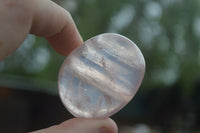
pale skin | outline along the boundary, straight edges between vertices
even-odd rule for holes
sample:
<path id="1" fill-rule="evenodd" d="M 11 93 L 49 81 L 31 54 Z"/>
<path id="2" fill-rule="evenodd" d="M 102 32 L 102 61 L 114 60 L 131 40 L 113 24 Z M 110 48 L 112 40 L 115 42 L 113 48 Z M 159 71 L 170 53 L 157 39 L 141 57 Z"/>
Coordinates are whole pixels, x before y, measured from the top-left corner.
<path id="1" fill-rule="evenodd" d="M 67 56 L 71 51 L 77 47 L 82 44 L 82 39 L 69 12 L 57 5 L 53 2 L 49 0 L 0 0 L 0 61 L 1 61 L 14 52 L 21 44 L 29 33 L 42 37 L 46 38 L 53 48 L 59 53 L 65 56 Z M 115 122 L 109 118 L 101 119 L 93 119 L 73 118 L 62 123 L 48 128 L 32 132 L 33 133 L 117 133 L 117 126 Z"/>

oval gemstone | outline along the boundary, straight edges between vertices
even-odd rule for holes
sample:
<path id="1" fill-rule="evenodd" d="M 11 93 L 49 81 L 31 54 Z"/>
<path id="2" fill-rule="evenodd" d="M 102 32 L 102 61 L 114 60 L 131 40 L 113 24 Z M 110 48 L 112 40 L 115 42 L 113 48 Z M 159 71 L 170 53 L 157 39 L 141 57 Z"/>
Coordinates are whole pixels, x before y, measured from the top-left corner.
<path id="1" fill-rule="evenodd" d="M 61 100 L 66 108 L 76 117 L 93 118 L 103 118 L 108 117 L 119 111 L 121 109 L 133 98 L 137 91 L 143 79 L 145 71 L 145 61 L 143 56 L 141 52 L 137 46 L 133 42 L 127 38 L 121 35 L 112 33 L 108 33 L 104 34 L 101 34 L 90 39 L 84 42 L 81 46 L 76 49 L 67 57 L 62 66 L 59 75 L 58 85 L 59 89 L 59 93 Z"/>

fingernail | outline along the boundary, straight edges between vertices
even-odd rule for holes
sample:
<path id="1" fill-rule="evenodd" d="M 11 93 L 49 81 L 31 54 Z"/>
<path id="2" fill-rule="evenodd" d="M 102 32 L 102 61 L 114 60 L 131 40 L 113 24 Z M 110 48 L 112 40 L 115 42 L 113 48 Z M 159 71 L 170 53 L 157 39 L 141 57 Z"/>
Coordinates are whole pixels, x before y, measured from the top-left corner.
<path id="1" fill-rule="evenodd" d="M 105 127 L 101 127 L 103 128 L 100 128 L 99 133 L 109 133 L 107 129 Z"/>

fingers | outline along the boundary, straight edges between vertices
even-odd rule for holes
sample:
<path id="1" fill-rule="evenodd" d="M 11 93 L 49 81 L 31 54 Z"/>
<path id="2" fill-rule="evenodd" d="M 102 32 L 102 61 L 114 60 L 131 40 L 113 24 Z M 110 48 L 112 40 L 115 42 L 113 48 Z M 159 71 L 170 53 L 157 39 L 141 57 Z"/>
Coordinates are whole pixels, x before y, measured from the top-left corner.
<path id="1" fill-rule="evenodd" d="M 31 25 L 31 17 L 32 15 L 27 6 L 25 6 L 24 2 L 21 0 L 14 0 L 10 1 L 6 0 L 0 0 L 0 61 L 10 54 L 16 50 L 26 37 L 29 32 Z"/>
<path id="2" fill-rule="evenodd" d="M 37 131 L 31 133 L 117 133 L 118 131 L 117 127 L 114 121 L 108 118 L 106 119 L 101 119 L 97 120 L 89 119 L 78 118 L 74 118 L 64 122 L 59 125 L 53 126 L 49 128 Z"/>
<path id="3" fill-rule="evenodd" d="M 8 55 L 15 51 L 20 45 L 26 37 L 29 32 L 38 36 L 45 37 L 57 52 L 64 55 L 68 55 L 72 50 L 82 44 L 82 39 L 79 33 L 71 16 L 67 11 L 50 0 L 10 0 L 8 1 L 4 0 L 0 2 L 0 57 L 0 61 Z"/>
<path id="4" fill-rule="evenodd" d="M 71 22 L 66 23 L 62 30 L 58 33 L 50 37 L 47 37 L 47 39 L 54 49 L 59 53 L 65 56 L 66 56 L 73 50 L 79 46 L 83 43 L 83 41 L 78 32 L 75 26 L 74 27 L 74 23 L 70 21 Z"/>
<path id="5" fill-rule="evenodd" d="M 31 33 L 36 34 L 36 35 L 46 37 L 49 42 L 56 51 L 63 55 L 68 55 L 71 51 L 77 47 L 82 44 L 82 39 L 71 16 L 67 11 L 53 2 L 49 0 L 35 0 L 34 2 L 34 6 L 38 8 L 33 8 L 33 12 L 34 16 L 31 31 Z"/>

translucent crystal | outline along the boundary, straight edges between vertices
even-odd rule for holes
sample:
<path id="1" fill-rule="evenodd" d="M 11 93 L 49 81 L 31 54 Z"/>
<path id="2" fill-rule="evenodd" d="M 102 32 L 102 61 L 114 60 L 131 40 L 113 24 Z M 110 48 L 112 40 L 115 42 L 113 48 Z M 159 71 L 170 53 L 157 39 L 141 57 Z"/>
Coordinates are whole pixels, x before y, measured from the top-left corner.
<path id="1" fill-rule="evenodd" d="M 64 105 L 73 115 L 77 117 L 92 118 L 102 118 L 111 116 L 125 106 L 133 97 L 137 91 L 143 79 L 145 71 L 145 61 L 143 56 L 141 52 L 137 46 L 131 41 L 127 38 L 123 36 L 117 34 L 111 33 L 106 33 L 94 37 L 88 40 L 82 45 L 76 49 L 67 57 L 62 66 L 59 75 L 59 79 L 58 83 L 59 89 L 59 94 L 62 101 Z"/>

